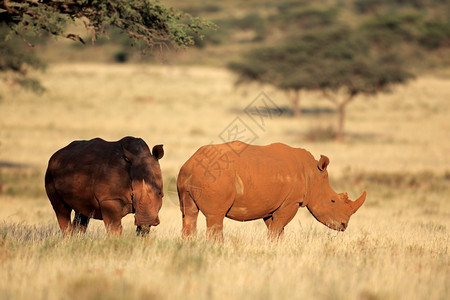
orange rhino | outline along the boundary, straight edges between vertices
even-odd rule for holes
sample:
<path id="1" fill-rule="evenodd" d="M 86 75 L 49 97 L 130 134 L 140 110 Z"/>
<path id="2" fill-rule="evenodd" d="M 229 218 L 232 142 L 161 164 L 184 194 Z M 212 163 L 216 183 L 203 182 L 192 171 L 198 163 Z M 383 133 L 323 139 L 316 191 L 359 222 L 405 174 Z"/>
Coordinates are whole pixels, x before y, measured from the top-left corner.
<path id="1" fill-rule="evenodd" d="M 279 143 L 263 146 L 255 146 L 236 141 L 229 143 L 203 146 L 181 167 L 177 181 L 177 186 L 183 223 L 182 234 L 184 239 L 193 237 L 196 232 L 198 214 L 200 210 L 206 217 L 207 228 L 206 237 L 223 241 L 223 221 L 224 217 L 239 221 L 263 219 L 268 229 L 269 238 L 278 238 L 283 232 L 285 227 L 294 217 L 299 207 L 306 207 L 317 220 L 332 229 L 343 231 L 347 228 L 350 216 L 355 213 L 364 202 L 366 197 L 366 191 L 355 201 L 349 200 L 347 193 L 335 193 L 329 184 L 327 168 L 329 161 L 328 157 L 322 155 L 318 161 L 305 149 L 295 148 Z"/>

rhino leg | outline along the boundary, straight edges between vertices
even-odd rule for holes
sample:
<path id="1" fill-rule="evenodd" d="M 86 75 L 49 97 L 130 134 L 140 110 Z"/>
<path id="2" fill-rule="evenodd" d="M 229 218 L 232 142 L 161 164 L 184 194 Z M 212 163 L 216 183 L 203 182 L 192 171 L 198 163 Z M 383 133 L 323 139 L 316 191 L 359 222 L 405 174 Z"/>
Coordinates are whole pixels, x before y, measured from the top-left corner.
<path id="1" fill-rule="evenodd" d="M 264 221 L 268 229 L 268 239 L 272 241 L 278 240 L 283 238 L 284 234 L 284 227 L 283 227 L 280 229 L 275 226 L 273 220 L 273 216 L 268 216 L 270 217 L 264 218 Z"/>
<path id="2" fill-rule="evenodd" d="M 74 231 L 85 233 L 86 230 L 89 223 L 90 218 L 81 214 L 82 213 L 75 212 L 75 215 L 72 226 Z"/>
<path id="3" fill-rule="evenodd" d="M 299 207 L 297 203 L 291 203 L 293 204 L 283 205 L 270 216 L 263 219 L 268 229 L 268 238 L 272 240 L 282 238 L 284 231 L 284 227 L 293 219 L 297 212 Z"/>
<path id="4" fill-rule="evenodd" d="M 56 215 L 59 226 L 64 236 L 70 235 L 74 232 L 72 231 L 71 218 L 71 213 L 72 209 L 63 202 L 56 193 L 54 194 L 49 194 L 49 198 Z"/>
<path id="5" fill-rule="evenodd" d="M 267 228 L 268 228 L 268 239 L 273 240 L 275 240 L 282 236 L 284 231 L 284 227 L 281 233 L 279 231 L 278 233 L 273 231 L 273 225 L 272 227 L 273 220 L 273 216 L 270 216 L 263 219 Z"/>
<path id="6" fill-rule="evenodd" d="M 182 239 L 192 239 L 196 234 L 197 225 L 197 221 L 199 210 L 197 206 L 193 200 L 187 192 L 182 192 L 184 193 L 180 193 L 180 209 L 182 213 L 182 220 L 183 224 L 182 231 Z"/>
<path id="7" fill-rule="evenodd" d="M 71 213 L 71 209 L 64 205 L 56 208 L 55 207 L 54 205 L 53 207 L 55 211 L 59 226 L 64 236 L 72 235 L 73 233 L 70 217 Z"/>
<path id="8" fill-rule="evenodd" d="M 117 235 L 122 235 L 122 227 L 121 223 L 122 213 L 121 205 L 119 204 L 118 200 L 108 200 L 106 201 L 102 201 L 100 207 L 103 220 L 108 234 Z"/>
<path id="9" fill-rule="evenodd" d="M 206 238 L 207 240 L 211 240 L 221 242 L 223 242 L 223 223 L 224 215 L 207 215 L 206 218 L 207 225 Z"/>
<path id="10" fill-rule="evenodd" d="M 45 186 L 46 192 L 53 208 L 55 212 L 59 226 L 64 236 L 72 234 L 72 227 L 70 218 L 72 209 L 63 201 L 57 192 L 54 183 L 53 178 L 50 173 L 48 169 L 45 175 Z"/>

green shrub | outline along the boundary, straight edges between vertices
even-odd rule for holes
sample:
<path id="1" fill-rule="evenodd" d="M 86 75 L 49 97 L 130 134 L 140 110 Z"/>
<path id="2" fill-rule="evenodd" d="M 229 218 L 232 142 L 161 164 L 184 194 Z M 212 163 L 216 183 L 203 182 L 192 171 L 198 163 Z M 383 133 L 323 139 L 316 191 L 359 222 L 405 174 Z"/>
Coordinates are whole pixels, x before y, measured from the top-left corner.
<path id="1" fill-rule="evenodd" d="M 418 40 L 420 44 L 424 47 L 428 49 L 435 49 L 441 47 L 450 47 L 450 21 L 433 20 L 429 20 L 422 24 L 419 28 L 419 35 Z"/>

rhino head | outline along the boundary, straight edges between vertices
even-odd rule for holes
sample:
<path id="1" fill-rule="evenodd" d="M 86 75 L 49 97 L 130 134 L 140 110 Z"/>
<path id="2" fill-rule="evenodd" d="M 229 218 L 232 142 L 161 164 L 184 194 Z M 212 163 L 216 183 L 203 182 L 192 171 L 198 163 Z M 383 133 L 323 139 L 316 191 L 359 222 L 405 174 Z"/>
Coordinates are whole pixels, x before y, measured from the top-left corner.
<path id="1" fill-rule="evenodd" d="M 130 151 L 124 148 L 124 157 L 130 166 L 129 175 L 130 173 L 132 196 L 132 203 L 135 214 L 135 224 L 137 227 L 137 233 L 144 235 L 148 233 L 151 226 L 157 226 L 160 222 L 158 213 L 162 205 L 163 191 L 163 185 L 159 161 L 164 155 L 163 145 L 158 145 L 154 146 L 151 153 L 146 145 L 142 145 L 140 149 L 134 149 L 134 151 Z"/>
<path id="2" fill-rule="evenodd" d="M 327 168 L 329 161 L 328 157 L 322 155 L 320 159 L 317 163 L 317 167 L 313 168 L 309 181 L 306 206 L 313 216 L 321 223 L 334 230 L 343 231 L 347 228 L 350 217 L 357 211 L 364 202 L 366 197 L 366 192 L 364 191 L 360 197 L 356 201 L 351 201 L 348 197 L 347 193 L 337 193 L 330 187 L 329 182 Z"/>

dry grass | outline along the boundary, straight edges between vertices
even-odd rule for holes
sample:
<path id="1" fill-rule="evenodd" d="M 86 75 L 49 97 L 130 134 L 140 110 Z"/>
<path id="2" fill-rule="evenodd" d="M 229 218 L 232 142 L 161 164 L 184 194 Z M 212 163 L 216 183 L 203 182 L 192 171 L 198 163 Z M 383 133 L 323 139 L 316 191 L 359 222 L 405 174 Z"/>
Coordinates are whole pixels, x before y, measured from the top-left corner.
<path id="1" fill-rule="evenodd" d="M 315 94 L 303 94 L 303 104 L 307 111 L 299 121 L 285 116 L 265 120 L 265 126 L 259 127 L 242 111 L 263 89 L 279 107 L 289 106 L 284 95 L 268 87 L 254 86 L 234 89 L 232 76 L 224 70 L 197 67 L 109 65 L 53 65 L 41 80 L 50 90 L 40 97 L 15 88 L 1 86 L 0 115 L 0 299 L 124 299 L 170 299 L 184 297 L 194 299 L 248 298 L 252 299 L 297 298 L 332 299 L 446 299 L 450 297 L 449 248 L 450 205 L 448 196 L 450 184 L 450 90 L 449 79 L 426 76 L 374 99 L 359 99 L 349 106 L 346 143 L 308 142 L 306 135 L 313 128 L 325 128 L 336 121 L 333 113 L 315 113 L 332 109 Z M 225 224 L 225 243 L 221 245 L 207 243 L 204 238 L 204 218 L 200 217 L 199 240 L 186 244 L 180 240 L 181 216 L 176 205 L 177 198 L 173 191 L 173 181 L 181 164 L 201 145 L 221 141 L 219 136 L 238 115 L 257 135 L 256 145 L 279 141 L 309 150 L 317 157 L 324 153 L 331 158 L 329 173 L 336 191 L 347 191 L 353 199 L 364 189 L 368 190 L 368 201 L 352 219 L 346 233 L 333 232 L 316 221 L 304 208 L 287 227 L 284 241 L 275 244 L 267 243 L 265 225 L 260 221 L 241 223 L 227 220 Z M 150 145 L 161 143 L 165 145 L 166 155 L 161 162 L 166 188 L 165 202 L 161 212 L 161 225 L 153 229 L 150 239 L 139 239 L 134 236 L 133 215 L 124 219 L 125 234 L 119 238 L 106 238 L 103 223 L 92 221 L 87 235 L 64 239 L 60 236 L 54 214 L 43 190 L 43 175 L 48 159 L 53 152 L 75 139 L 85 139 L 97 136 L 113 141 L 125 135 L 141 136 Z"/>

